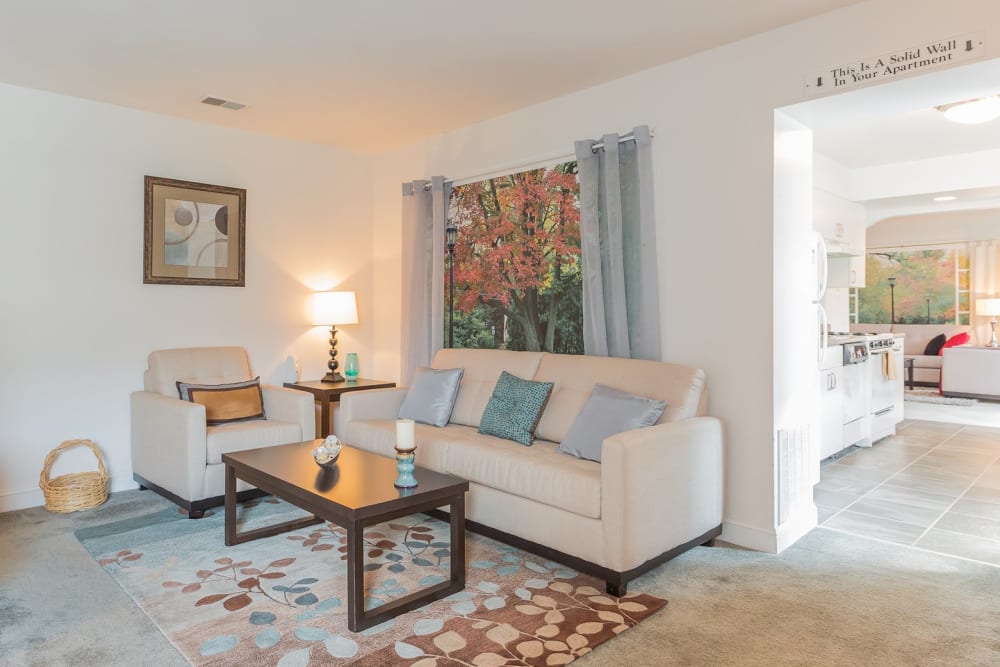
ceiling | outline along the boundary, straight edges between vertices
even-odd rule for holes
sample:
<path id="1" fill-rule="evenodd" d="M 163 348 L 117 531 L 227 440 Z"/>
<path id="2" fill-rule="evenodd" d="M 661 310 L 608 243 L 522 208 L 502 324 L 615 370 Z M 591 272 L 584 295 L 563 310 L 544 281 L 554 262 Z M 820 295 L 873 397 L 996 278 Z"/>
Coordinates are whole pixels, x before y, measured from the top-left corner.
<path id="1" fill-rule="evenodd" d="M 854 0 L 714 0 L 706 3 L 675 0 L 508 0 L 502 4 L 467 0 L 296 0 L 174 0 L 156 3 L 127 0 L 4 0 L 0 36 L 0 81 L 237 128 L 372 153 L 437 134 L 858 2 Z M 245 110 L 231 111 L 198 103 L 209 95 L 249 104 Z"/>
<path id="2" fill-rule="evenodd" d="M 1000 119 L 979 125 L 962 125 L 947 120 L 942 113 L 932 107 L 901 114 L 863 121 L 849 126 L 819 128 L 814 131 L 814 149 L 849 168 L 856 168 L 933 158 L 1000 148 Z"/>

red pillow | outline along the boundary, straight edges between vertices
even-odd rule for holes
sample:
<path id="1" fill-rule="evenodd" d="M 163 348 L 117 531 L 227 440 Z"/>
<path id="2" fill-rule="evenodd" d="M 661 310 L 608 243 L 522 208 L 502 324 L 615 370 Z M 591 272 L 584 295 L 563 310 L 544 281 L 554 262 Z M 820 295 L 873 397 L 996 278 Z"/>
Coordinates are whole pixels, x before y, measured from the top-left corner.
<path id="1" fill-rule="evenodd" d="M 948 339 L 944 344 L 938 354 L 942 357 L 944 349 L 965 344 L 970 341 L 970 334 L 966 332 L 962 332 L 955 335 Z"/>

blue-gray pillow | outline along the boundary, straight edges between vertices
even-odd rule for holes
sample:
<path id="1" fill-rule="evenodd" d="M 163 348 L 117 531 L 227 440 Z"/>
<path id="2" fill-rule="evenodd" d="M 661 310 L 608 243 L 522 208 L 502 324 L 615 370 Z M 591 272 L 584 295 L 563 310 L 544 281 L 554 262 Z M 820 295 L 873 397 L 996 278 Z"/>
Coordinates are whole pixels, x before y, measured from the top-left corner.
<path id="1" fill-rule="evenodd" d="M 626 431 L 654 425 L 660 417 L 667 404 L 666 402 L 640 396 L 599 384 L 596 384 L 588 400 L 575 419 L 559 447 L 560 451 L 584 459 L 600 462 L 603 442 L 609 436 Z"/>
<path id="2" fill-rule="evenodd" d="M 514 441 L 527 446 L 532 444 L 534 432 L 543 409 L 553 388 L 553 383 L 524 380 L 504 371 L 498 380 L 480 421 L 479 433 Z"/>
<path id="3" fill-rule="evenodd" d="M 420 367 L 415 370 L 414 379 L 399 410 L 398 417 L 439 427 L 446 426 L 452 413 L 464 370 L 460 368 L 452 369 L 436 369 Z"/>

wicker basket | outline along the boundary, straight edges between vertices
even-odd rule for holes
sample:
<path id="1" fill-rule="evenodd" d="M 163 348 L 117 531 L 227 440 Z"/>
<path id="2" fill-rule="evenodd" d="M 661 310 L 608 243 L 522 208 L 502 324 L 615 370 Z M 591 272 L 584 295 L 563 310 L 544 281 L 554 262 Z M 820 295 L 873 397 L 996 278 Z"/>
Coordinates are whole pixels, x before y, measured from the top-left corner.
<path id="1" fill-rule="evenodd" d="M 108 496 L 108 475 L 100 452 L 92 441 L 84 439 L 66 441 L 47 454 L 38 484 L 44 493 L 46 509 L 53 512 L 64 513 L 88 509 L 104 503 Z M 90 448 L 97 459 L 98 471 L 85 472 L 62 475 L 54 479 L 49 478 L 52 465 L 62 451 L 78 446 L 85 446 Z"/>

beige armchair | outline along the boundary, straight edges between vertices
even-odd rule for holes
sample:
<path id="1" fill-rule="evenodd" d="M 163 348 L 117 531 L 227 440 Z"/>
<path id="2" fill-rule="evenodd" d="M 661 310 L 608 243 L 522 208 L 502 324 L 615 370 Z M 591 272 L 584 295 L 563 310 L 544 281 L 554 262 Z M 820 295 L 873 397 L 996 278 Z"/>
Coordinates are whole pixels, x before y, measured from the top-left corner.
<path id="1" fill-rule="evenodd" d="M 210 426 L 206 424 L 205 406 L 179 399 L 177 381 L 205 384 L 221 384 L 252 379 L 247 353 L 242 347 L 205 347 L 154 351 L 148 357 L 148 368 L 144 374 L 144 389 L 131 394 L 131 445 L 133 476 L 140 487 L 153 490 L 188 510 L 190 518 L 200 518 L 206 508 L 223 504 L 225 487 L 224 467 L 220 455 L 229 452 L 311 440 L 315 437 L 314 399 L 310 394 L 292 389 L 263 385 L 262 392 L 265 418 Z M 257 493 L 251 486 L 239 481 L 238 489 L 243 499 Z"/>

